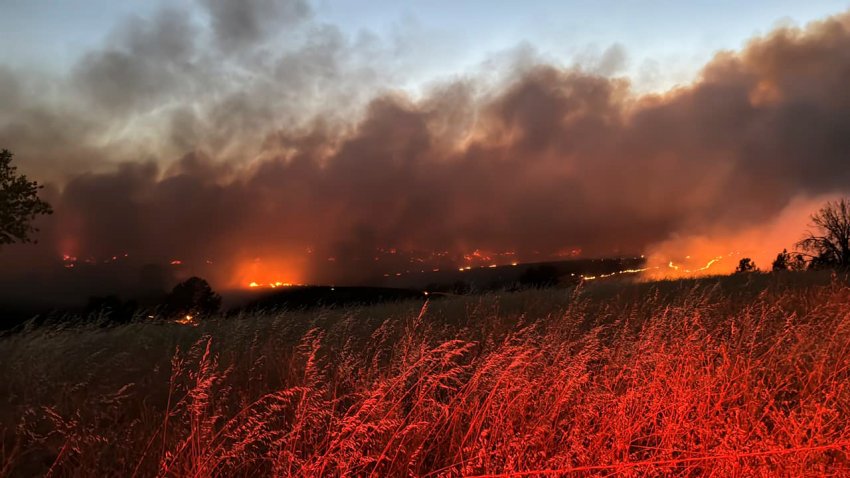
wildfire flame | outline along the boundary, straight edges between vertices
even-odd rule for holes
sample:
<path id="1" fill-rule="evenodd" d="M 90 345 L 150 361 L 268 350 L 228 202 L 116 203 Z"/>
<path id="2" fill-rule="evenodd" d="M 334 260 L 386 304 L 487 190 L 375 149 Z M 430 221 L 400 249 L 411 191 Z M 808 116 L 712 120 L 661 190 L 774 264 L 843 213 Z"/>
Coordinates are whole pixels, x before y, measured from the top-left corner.
<path id="1" fill-rule="evenodd" d="M 727 265 L 730 259 L 742 254 L 734 251 L 726 254 L 715 255 L 709 259 L 702 265 L 685 265 L 689 262 L 699 264 L 696 254 L 692 257 L 691 255 L 684 256 L 684 262 L 678 262 L 667 258 L 663 259 L 667 263 L 661 262 L 661 258 L 656 258 L 653 262 L 662 264 L 652 266 L 648 266 L 645 270 L 644 279 L 651 280 L 657 279 L 674 278 L 693 276 L 699 276 L 714 273 L 727 273 L 729 265 Z M 721 268 L 719 264 L 725 265 Z"/>
<path id="2" fill-rule="evenodd" d="M 300 284 L 295 284 L 287 282 L 278 281 L 266 283 L 260 283 L 253 281 L 248 284 L 248 288 L 259 288 L 266 287 L 271 288 L 286 287 L 290 287 L 297 286 Z"/>
<path id="3" fill-rule="evenodd" d="M 676 265 L 671 260 L 668 264 L 668 267 L 675 270 L 688 274 L 694 274 L 705 271 L 711 268 L 714 264 L 718 262 L 725 257 L 721 255 L 715 257 L 709 261 L 703 266 L 698 268 L 692 269 L 681 269 L 681 267 Z M 686 258 L 690 258 L 690 256 L 686 256 Z"/>
<path id="4" fill-rule="evenodd" d="M 583 280 L 588 281 L 610 277 L 618 275 L 631 274 L 648 273 L 645 278 L 649 279 L 669 277 L 672 271 L 674 276 L 680 277 L 692 275 L 700 275 L 710 269 L 727 256 L 719 255 L 711 259 L 704 266 L 693 268 L 686 268 L 676 264 L 673 260 L 669 260 L 665 266 L 651 266 L 643 268 L 633 269 L 626 269 L 606 274 L 592 275 L 587 276 L 583 275 L 578 276 Z M 684 259 L 691 259 L 691 255 L 687 255 Z M 729 257 L 737 253 L 729 253 Z M 658 272 L 665 275 L 659 276 Z"/>
<path id="5" fill-rule="evenodd" d="M 263 258 L 255 257 L 255 258 L 241 261 L 237 263 L 234 285 L 235 287 L 252 289 L 267 288 L 277 288 L 298 286 L 304 284 L 300 279 L 300 274 L 293 265 L 299 263 L 295 259 L 289 260 Z"/>
<path id="6" fill-rule="evenodd" d="M 590 276 L 580 275 L 580 278 L 587 281 L 605 278 L 623 274 L 635 274 L 644 272 L 649 270 L 653 268 L 642 268 L 638 269 L 626 269 L 605 274 L 593 275 Z"/>
<path id="7" fill-rule="evenodd" d="M 309 258 L 297 256 L 279 257 L 247 257 L 242 259 L 236 259 L 233 271 L 225 286 L 247 289 L 272 289 L 304 285 L 300 272 L 306 269 Z M 724 266 L 718 268 L 725 272 L 727 268 L 725 260 L 739 252 L 731 252 L 727 255 L 716 255 L 701 265 L 692 265 L 700 256 L 704 257 L 708 254 L 680 255 L 681 260 L 665 258 L 663 254 L 648 258 L 649 263 L 645 268 L 625 269 L 609 273 L 592 275 L 571 274 L 583 280 L 588 281 L 623 275 L 642 274 L 645 280 L 701 275 L 714 268 L 719 262 L 724 261 Z M 470 253 L 454 256 L 448 251 L 423 252 L 419 257 L 408 257 L 410 263 L 423 263 L 423 269 L 385 272 L 383 277 L 402 276 L 413 273 L 441 272 L 440 264 L 452 261 L 453 257 L 462 260 L 461 265 L 454 266 L 458 272 L 466 272 L 475 269 L 494 268 L 520 265 L 518 253 L 514 251 L 491 252 L 477 249 Z M 127 252 L 101 259 L 83 256 L 82 260 L 68 250 L 59 256 L 65 269 L 73 269 L 84 264 L 95 264 L 116 262 L 129 257 Z M 395 255 L 409 254 L 413 252 L 394 248 L 377 248 L 378 255 L 373 258 L 378 261 L 382 254 Z M 197 268 L 201 261 L 194 263 L 175 258 L 166 261 L 172 266 Z M 207 266 L 223 263 L 204 257 L 202 263 Z M 580 255 L 580 249 L 565 249 L 564 253 L 573 256 Z M 338 261 L 333 257 L 328 257 L 332 261 Z"/>

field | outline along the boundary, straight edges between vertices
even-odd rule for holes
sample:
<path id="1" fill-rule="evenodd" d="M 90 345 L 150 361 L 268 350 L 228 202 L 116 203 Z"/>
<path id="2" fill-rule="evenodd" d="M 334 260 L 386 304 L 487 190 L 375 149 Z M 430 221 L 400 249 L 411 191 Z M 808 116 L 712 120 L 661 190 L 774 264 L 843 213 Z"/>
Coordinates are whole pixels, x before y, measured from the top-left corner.
<path id="1" fill-rule="evenodd" d="M 0 476 L 377 476 L 849 476 L 850 470 L 850 288 L 846 280 L 815 273 L 790 273 L 642 284 L 598 283 L 576 288 L 537 290 L 294 313 L 265 313 L 206 322 L 196 327 L 144 322 L 113 327 L 77 326 L 34 328 L 0 338 Z"/>

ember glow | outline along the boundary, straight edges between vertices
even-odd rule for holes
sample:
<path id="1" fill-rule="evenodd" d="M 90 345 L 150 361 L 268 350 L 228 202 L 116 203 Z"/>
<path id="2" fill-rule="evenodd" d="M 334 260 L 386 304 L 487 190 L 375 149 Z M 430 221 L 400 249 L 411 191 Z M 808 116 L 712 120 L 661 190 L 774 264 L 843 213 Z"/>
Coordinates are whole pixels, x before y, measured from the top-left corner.
<path id="1" fill-rule="evenodd" d="M 300 275 L 294 265 L 297 261 L 280 260 L 255 257 L 238 263 L 234 274 L 230 282 L 234 288 L 243 288 L 254 289 L 288 287 L 301 284 Z"/>
<path id="2" fill-rule="evenodd" d="M 626 269 L 605 274 L 593 275 L 582 275 L 578 276 L 583 280 L 588 281 L 599 279 L 601 279 L 623 275 L 640 274 L 651 269 L 649 268 L 641 268 L 637 269 Z"/>
<path id="3" fill-rule="evenodd" d="M 200 325 L 196 318 L 193 315 L 187 314 L 173 321 L 179 325 L 195 326 Z"/>
<path id="4" fill-rule="evenodd" d="M 248 284 L 248 288 L 271 288 L 288 287 L 292 287 L 300 284 L 286 283 L 278 281 L 274 282 L 264 283 L 260 283 L 253 281 Z"/>

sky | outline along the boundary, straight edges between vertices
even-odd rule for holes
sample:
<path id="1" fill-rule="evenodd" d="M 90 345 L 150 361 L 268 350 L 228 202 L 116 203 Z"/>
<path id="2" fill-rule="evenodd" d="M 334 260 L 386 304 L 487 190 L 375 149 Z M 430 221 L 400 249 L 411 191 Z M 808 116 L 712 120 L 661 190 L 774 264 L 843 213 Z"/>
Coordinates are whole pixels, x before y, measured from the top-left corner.
<path id="1" fill-rule="evenodd" d="M 0 147 L 10 149 L 21 172 L 39 181 L 56 214 L 39 219 L 39 245 L 15 245 L 0 251 L 0 289 L 13 292 L 45 284 L 89 295 L 120 283 L 124 290 L 147 287 L 150 277 L 205 276 L 218 288 L 242 288 L 253 282 L 368 283 L 376 278 L 418 271 L 570 257 L 604 257 L 642 254 L 665 274 L 674 260 L 686 271 L 731 271 L 736 257 L 751 256 L 760 265 L 801 237 L 809 215 L 827 199 L 848 193 L 850 145 L 850 15 L 847 3 L 820 1 L 798 2 L 394 2 L 282 0 L 85 1 L 0 0 Z"/>
<path id="2" fill-rule="evenodd" d="M 450 1 L 323 0 L 312 3 L 316 20 L 339 27 L 344 34 L 353 37 L 364 33 L 385 38 L 407 37 L 400 54 L 426 64 L 405 86 L 415 88 L 421 83 L 463 71 L 497 52 L 508 50 L 524 43 L 534 46 L 544 55 L 565 63 L 579 61 L 614 45 L 622 45 L 627 58 L 615 73 L 629 76 L 640 91 L 657 91 L 691 81 L 704 63 L 719 50 L 741 48 L 750 37 L 767 32 L 776 25 L 793 24 L 800 25 L 847 9 L 850 5 L 846 0 L 812 0 L 696 1 L 690 2 L 617 0 L 585 1 Z M 13 66 L 64 71 L 84 52 L 97 46 L 107 38 L 114 27 L 128 16 L 148 17 L 164 6 L 195 8 L 190 0 L 163 2 L 144 0 L 1 0 L 0 5 L 4 13 L 0 18 L 0 63 Z"/>

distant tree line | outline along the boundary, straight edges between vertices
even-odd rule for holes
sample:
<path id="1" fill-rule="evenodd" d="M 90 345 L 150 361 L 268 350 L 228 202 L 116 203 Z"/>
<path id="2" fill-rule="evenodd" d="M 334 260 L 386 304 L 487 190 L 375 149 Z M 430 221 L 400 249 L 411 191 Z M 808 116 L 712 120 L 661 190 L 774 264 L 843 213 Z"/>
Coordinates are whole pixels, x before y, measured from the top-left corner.
<path id="1" fill-rule="evenodd" d="M 809 266 L 816 268 L 834 268 L 847 269 L 850 264 L 850 200 L 846 199 L 827 203 L 816 213 L 811 216 L 811 227 L 804 238 L 797 245 L 809 260 Z"/>
<path id="2" fill-rule="evenodd" d="M 785 249 L 777 255 L 771 265 L 772 272 L 826 269 L 847 270 L 850 266 L 850 199 L 843 198 L 836 201 L 828 202 L 811 216 L 809 228 L 802 239 L 795 244 L 796 250 L 792 253 Z M 758 270 L 754 262 L 749 258 L 741 258 L 735 272 L 739 274 L 753 272 Z"/>
<path id="3" fill-rule="evenodd" d="M 107 318 L 112 322 L 130 322 L 139 318 L 169 320 L 181 320 L 187 323 L 193 323 L 216 314 L 220 311 L 222 298 L 215 292 L 207 281 L 198 277 L 192 277 L 179 283 L 167 294 L 163 297 L 159 306 L 148 309 L 140 306 L 137 302 L 132 300 L 124 301 L 117 296 L 113 295 L 102 297 L 91 297 L 83 313 L 86 318 Z"/>

